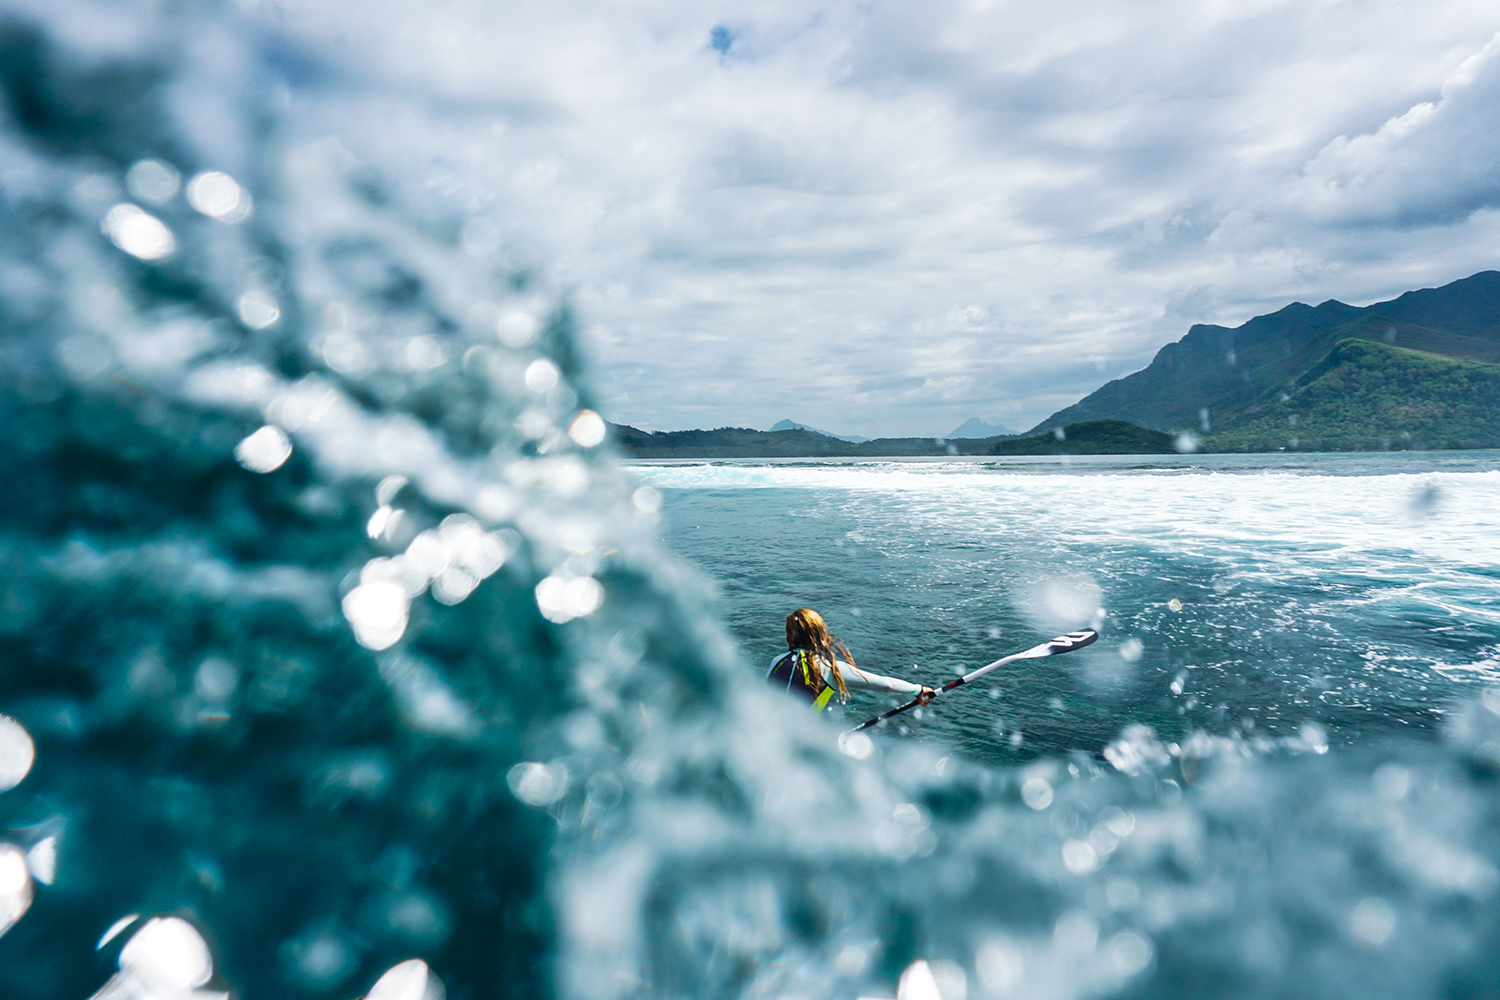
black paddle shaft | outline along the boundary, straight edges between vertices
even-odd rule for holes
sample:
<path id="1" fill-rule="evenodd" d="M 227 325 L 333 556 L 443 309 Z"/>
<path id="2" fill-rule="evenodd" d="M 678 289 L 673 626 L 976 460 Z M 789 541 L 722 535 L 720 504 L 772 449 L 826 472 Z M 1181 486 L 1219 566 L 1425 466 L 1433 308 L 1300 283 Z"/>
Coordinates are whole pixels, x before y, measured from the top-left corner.
<path id="1" fill-rule="evenodd" d="M 935 690 L 931 701 L 944 694 L 1006 664 L 1019 660 L 1056 655 L 1082 648 L 1095 642 L 1099 636 L 1096 630 L 1086 629 L 1063 635 L 1025 651 L 1002 658 L 955 679 Z M 862 723 L 849 731 L 857 732 L 871 727 L 921 704 L 921 696 Z"/>

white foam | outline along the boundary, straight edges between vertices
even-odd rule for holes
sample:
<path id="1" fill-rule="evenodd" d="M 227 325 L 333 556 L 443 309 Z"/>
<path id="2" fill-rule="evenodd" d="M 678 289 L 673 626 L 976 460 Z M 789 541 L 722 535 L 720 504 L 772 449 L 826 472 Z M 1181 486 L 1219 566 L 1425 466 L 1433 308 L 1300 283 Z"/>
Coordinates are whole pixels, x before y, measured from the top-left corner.
<path id="1" fill-rule="evenodd" d="M 1265 469 L 1241 473 L 1201 468 L 1161 475 L 1172 467 L 1120 472 L 1099 464 L 1086 471 L 1064 471 L 1054 462 L 1046 475 L 960 462 L 898 462 L 790 464 L 634 465 L 630 471 L 647 486 L 660 490 L 786 489 L 889 496 L 893 515 L 951 534 L 1022 530 L 1075 542 L 1119 543 L 1181 555 L 1201 555 L 1234 561 L 1248 572 L 1319 573 L 1356 567 L 1363 573 L 1406 580 L 1413 565 L 1481 567 L 1500 563 L 1500 471 L 1425 471 L 1413 455 L 1416 471 L 1371 475 L 1322 475 Z M 1277 552 L 1296 553 L 1295 566 L 1280 564 Z M 1236 456 L 1223 456 L 1223 470 L 1234 470 Z M 1194 456 L 1199 467 L 1216 457 Z"/>

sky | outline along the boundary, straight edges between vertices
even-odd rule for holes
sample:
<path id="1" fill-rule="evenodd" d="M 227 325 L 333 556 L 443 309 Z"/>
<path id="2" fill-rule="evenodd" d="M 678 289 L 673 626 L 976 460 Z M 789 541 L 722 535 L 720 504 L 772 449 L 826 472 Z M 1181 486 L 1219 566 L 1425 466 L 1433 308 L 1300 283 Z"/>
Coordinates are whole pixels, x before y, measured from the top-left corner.
<path id="1" fill-rule="evenodd" d="M 728 426 L 768 427 L 783 417 L 845 435 L 942 435 L 973 416 L 1021 431 L 1149 360 L 1196 322 L 1234 325 L 1294 301 L 1368 303 L 1500 266 L 1500 11 L 1494 0 L 1091 0 L 966 0 L 724 3 L 717 0 L 441 0 L 332 5 L 282 0 L 280 8 L 311 40 L 422 107 L 424 142 L 401 130 L 430 187 L 464 205 L 470 251 L 543 266 L 567 292 L 579 318 L 607 419 L 657 430 Z"/>

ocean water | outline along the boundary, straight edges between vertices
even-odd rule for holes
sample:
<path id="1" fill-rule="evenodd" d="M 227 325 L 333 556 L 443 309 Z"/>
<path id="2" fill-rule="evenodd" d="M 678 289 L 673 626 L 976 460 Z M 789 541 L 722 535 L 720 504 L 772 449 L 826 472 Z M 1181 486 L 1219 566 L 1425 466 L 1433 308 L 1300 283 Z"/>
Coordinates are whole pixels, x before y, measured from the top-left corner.
<path id="1" fill-rule="evenodd" d="M 980 761 L 1003 763 L 1077 751 L 1097 756 L 1128 722 L 1150 725 L 1163 739 L 1182 740 L 1199 731 L 1230 737 L 1286 738 L 1311 725 L 1334 745 L 1357 745 L 1406 731 L 1434 736 L 1449 712 L 1500 680 L 1500 453 L 1123 457 L 931 462 L 642 464 L 632 471 L 665 494 L 666 542 L 715 583 L 724 616 L 752 662 L 760 665 L 783 650 L 781 620 L 795 606 L 818 607 L 868 668 L 933 685 L 1073 628 L 1099 627 L 1103 641 L 1066 659 L 1021 661 L 902 728 Z M 852 717 L 895 702 L 865 694 L 846 707 Z"/>
<path id="2" fill-rule="evenodd" d="M 376 4 L 341 22 L 331 6 L 13 0 L 0 9 L 0 879 L 0 997 L 391 1000 L 751 998 L 1500 997 L 1500 691 L 1495 684 L 1493 455 L 1191 460 L 1156 465 L 625 466 L 604 443 L 574 317 L 543 272 L 470 236 L 474 199 L 442 144 L 486 117 L 400 60 L 352 59 L 331 37 L 403 43 L 427 12 Z M 871 668 L 936 678 L 1096 619 L 1105 637 L 1091 649 L 1002 675 L 888 731 L 848 738 L 843 722 L 793 710 L 757 678 L 788 608 L 819 605 Z"/>

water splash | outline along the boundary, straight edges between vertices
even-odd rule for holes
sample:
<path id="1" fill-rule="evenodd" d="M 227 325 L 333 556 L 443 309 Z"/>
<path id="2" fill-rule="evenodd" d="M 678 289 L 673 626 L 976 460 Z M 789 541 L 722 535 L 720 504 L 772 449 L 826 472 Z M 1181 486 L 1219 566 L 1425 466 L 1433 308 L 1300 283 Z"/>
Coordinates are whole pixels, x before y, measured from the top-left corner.
<path id="1" fill-rule="evenodd" d="M 1296 745 L 1202 739 L 1168 747 L 1129 731 L 1110 760 L 1044 759 L 1017 769 L 983 768 L 922 745 L 879 737 L 842 754 L 837 732 L 761 691 L 705 608 L 700 580 L 660 556 L 650 539 L 660 495 L 627 478 L 604 451 L 566 306 L 533 274 L 470 251 L 486 241 L 454 206 L 394 168 L 404 158 L 339 130 L 340 110 L 382 88 L 318 57 L 290 20 L 231 7 L 61 4 L 18 8 L 0 21 L 6 115 L 0 133 L 0 345 L 0 469 L 13 487 L 0 494 L 0 708 L 17 721 L 1 730 L 0 993 L 30 996 L 526 997 L 1106 996 L 1115 994 L 1440 996 L 1494 993 L 1497 716 L 1492 698 L 1460 712 L 1446 744 L 1403 743 L 1336 755 L 1311 732 Z"/>

